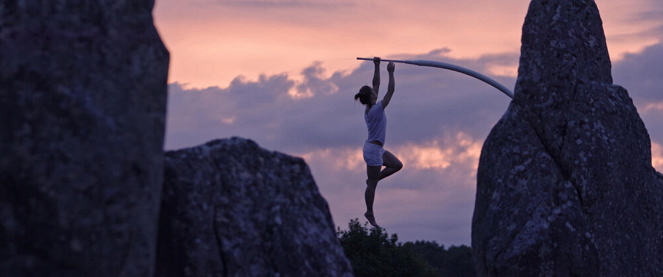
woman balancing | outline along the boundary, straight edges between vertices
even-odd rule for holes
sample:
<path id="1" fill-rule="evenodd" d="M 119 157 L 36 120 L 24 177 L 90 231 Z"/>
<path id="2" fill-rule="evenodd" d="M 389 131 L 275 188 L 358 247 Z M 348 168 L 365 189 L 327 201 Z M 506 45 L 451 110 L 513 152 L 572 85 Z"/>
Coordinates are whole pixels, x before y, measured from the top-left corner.
<path id="1" fill-rule="evenodd" d="M 368 130 L 368 138 L 365 143 L 363 149 L 363 155 L 364 159 L 367 164 L 367 174 L 368 178 L 366 181 L 367 187 L 365 193 L 365 198 L 367 209 L 365 216 L 373 226 L 379 227 L 376 222 L 373 210 L 373 206 L 375 195 L 375 191 L 379 180 L 387 177 L 400 170 L 403 166 L 400 160 L 390 152 L 383 148 L 385 141 L 387 119 L 384 111 L 390 102 L 395 89 L 394 72 L 395 66 L 393 62 L 389 62 L 387 68 L 389 75 L 389 80 L 387 92 L 382 101 L 377 101 L 378 97 L 380 82 L 380 69 L 379 71 L 380 58 L 377 57 L 373 59 L 375 67 L 372 88 L 368 86 L 363 86 L 355 96 L 355 100 L 359 99 L 361 103 L 366 106 L 364 117 Z M 381 166 L 385 166 L 384 170 Z"/>

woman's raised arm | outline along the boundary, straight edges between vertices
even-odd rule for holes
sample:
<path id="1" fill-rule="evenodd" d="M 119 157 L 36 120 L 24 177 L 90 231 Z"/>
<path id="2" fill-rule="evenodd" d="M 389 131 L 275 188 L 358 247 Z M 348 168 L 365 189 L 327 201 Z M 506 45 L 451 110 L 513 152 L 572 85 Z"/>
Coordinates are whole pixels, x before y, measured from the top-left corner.
<path id="1" fill-rule="evenodd" d="M 395 88 L 395 82 L 394 75 L 395 65 L 393 62 L 389 62 L 388 66 L 387 64 L 387 69 L 389 73 L 389 79 L 388 90 L 382 102 L 383 109 L 387 108 L 386 107 L 389 103 L 393 95 Z"/>
<path id="2" fill-rule="evenodd" d="M 380 71 L 379 67 L 380 61 L 381 61 L 379 57 L 374 57 L 374 65 L 375 65 L 373 81 L 372 83 L 374 92 L 375 92 L 377 96 L 379 92 L 380 80 Z"/>

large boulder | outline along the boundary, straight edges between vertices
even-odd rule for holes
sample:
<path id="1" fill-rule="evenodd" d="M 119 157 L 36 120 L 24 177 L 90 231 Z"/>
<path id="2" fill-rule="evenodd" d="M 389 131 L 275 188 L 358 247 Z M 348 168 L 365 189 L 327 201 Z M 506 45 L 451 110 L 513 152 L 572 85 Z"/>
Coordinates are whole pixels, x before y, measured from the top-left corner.
<path id="1" fill-rule="evenodd" d="M 336 235 L 328 205 L 319 192 L 307 165 L 302 159 L 262 149 L 253 141 L 237 138 L 212 141 L 197 147 L 167 152 L 159 231 L 156 276 L 247 276 L 352 276 L 352 270 Z"/>
<path id="2" fill-rule="evenodd" d="M 152 16 L 153 0 L 111 1 L 65 0 L 2 0 L 0 4 L 0 276 L 153 276 L 159 201 L 163 172 L 163 144 L 169 55 L 154 26 Z"/>
<path id="3" fill-rule="evenodd" d="M 472 230 L 472 245 L 479 276 L 663 276 L 663 176 L 652 168 L 649 136 L 626 90 L 612 83 L 610 62 L 598 9 L 593 0 L 532 0 L 523 28 L 520 64 L 514 99 L 503 117 L 492 130 L 482 149 L 477 178 L 477 191 Z"/>

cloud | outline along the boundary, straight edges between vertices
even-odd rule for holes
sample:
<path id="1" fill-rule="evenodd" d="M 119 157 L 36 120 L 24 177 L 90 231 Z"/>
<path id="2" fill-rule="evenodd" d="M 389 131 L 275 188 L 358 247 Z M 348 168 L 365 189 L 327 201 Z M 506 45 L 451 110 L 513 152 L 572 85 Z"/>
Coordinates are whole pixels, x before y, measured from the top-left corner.
<path id="1" fill-rule="evenodd" d="M 652 143 L 652 164 L 654 168 L 656 168 L 659 172 L 663 171 L 663 147 L 661 144 L 657 143 Z"/>
<path id="2" fill-rule="evenodd" d="M 365 139 L 366 132 L 362 116 L 363 106 L 352 99 L 359 87 L 371 83 L 373 67 L 368 61 L 351 72 L 336 72 L 327 78 L 321 62 L 316 62 L 300 72 L 303 80 L 298 82 L 286 74 L 267 76 L 262 75 L 256 80 L 248 80 L 243 77 L 236 77 L 227 88 L 211 87 L 204 89 L 187 89 L 184 85 L 176 83 L 170 85 L 168 136 L 166 142 L 166 149 L 172 149 L 200 143 L 200 139 L 187 141 L 191 136 L 212 139 L 211 135 L 226 137 L 238 135 L 254 138 L 264 146 L 289 152 L 311 149 L 357 146 Z M 500 118 L 510 99 L 488 85 L 470 77 L 446 70 L 398 64 L 396 71 L 396 93 L 387 112 L 389 127 L 387 145 L 416 144 L 429 141 L 465 130 L 468 136 L 481 139 L 486 136 L 494 123 Z M 505 58 L 499 55 L 483 57 L 479 61 L 471 60 L 453 59 L 434 53 L 432 54 L 401 56 L 410 59 L 435 59 L 470 67 L 478 71 L 486 71 L 491 63 L 501 64 Z M 515 83 L 515 79 L 511 77 L 494 77 L 507 85 Z M 388 76 L 383 65 L 382 79 L 385 84 Z M 468 107 L 472 109 L 472 113 L 467 112 Z M 382 94 L 386 91 L 383 84 Z"/>
<path id="3" fill-rule="evenodd" d="M 614 83 L 622 86 L 627 89 L 637 108 L 640 115 L 644 122 L 653 143 L 663 144 L 663 108 L 663 76 L 663 43 L 659 43 L 645 48 L 642 52 L 629 54 L 619 61 L 614 63 L 613 70 Z M 659 164 L 658 171 L 663 170 Z M 663 38 L 663 32 L 660 37 Z"/>
<path id="4" fill-rule="evenodd" d="M 169 85 L 168 114 L 166 144 L 166 149 L 171 149 L 191 146 L 203 143 L 213 138 L 228 137 L 242 129 L 243 134 L 249 137 L 262 137 L 269 136 L 269 130 L 278 129 L 279 120 L 278 114 L 272 116 L 264 111 L 275 113 L 278 108 L 275 104 L 289 100 L 288 93 L 294 86 L 294 81 L 288 79 L 285 74 L 268 76 L 261 75 L 257 81 L 250 81 L 242 77 L 235 78 L 227 88 L 211 87 L 204 89 L 186 89 L 186 85 L 175 83 Z"/>
<path id="5" fill-rule="evenodd" d="M 296 98 L 301 97 L 312 97 L 315 91 L 317 93 L 328 94 L 332 94 L 338 91 L 338 87 L 333 83 L 334 76 L 330 79 L 325 79 L 323 75 L 324 75 L 325 69 L 320 65 L 323 63 L 318 61 L 313 63 L 313 65 L 303 70 L 301 74 L 304 78 L 304 82 L 298 85 L 296 93 L 290 94 Z M 341 74 L 340 72 L 335 74 Z M 339 77 L 340 75 L 335 76 Z"/>
<path id="6" fill-rule="evenodd" d="M 473 138 L 462 132 L 436 139 L 420 144 L 408 144 L 392 146 L 389 150 L 397 156 L 405 165 L 407 169 L 403 174 L 415 177 L 421 174 L 433 173 L 442 176 L 450 173 L 459 174 L 466 184 L 472 184 L 475 178 L 479 158 L 483 140 Z M 315 149 L 299 154 L 308 162 L 314 164 L 324 164 L 325 171 L 333 176 L 350 172 L 354 174 L 365 175 L 365 165 L 362 154 L 361 145 L 343 146 L 332 148 Z M 418 184 L 411 188 L 421 188 Z M 440 183 L 438 180 L 432 183 Z M 459 168 L 463 169 L 456 172 Z"/>
<path id="7" fill-rule="evenodd" d="M 615 63 L 613 72 L 615 83 L 622 84 L 629 89 L 630 93 L 635 100 L 645 102 L 653 101 L 662 99 L 663 91 L 663 78 L 660 77 L 663 72 L 663 44 L 659 43 L 646 48 L 640 53 L 636 53 L 626 54 L 623 59 Z"/>
<path id="8" fill-rule="evenodd" d="M 647 8 L 639 12 L 632 15 L 629 19 L 634 22 L 641 22 L 645 21 L 652 22 L 660 22 L 663 17 L 663 7 L 659 0 L 641 0 L 642 4 Z"/>
<path id="9" fill-rule="evenodd" d="M 644 106 L 644 112 L 646 113 L 657 110 L 659 111 L 663 111 L 663 102 L 659 102 L 657 103 L 649 103 Z"/>
<path id="10" fill-rule="evenodd" d="M 415 169 L 446 169 L 453 165 L 466 163 L 470 165 L 470 168 L 477 169 L 478 162 L 482 145 L 482 140 L 476 140 L 460 131 L 455 136 L 446 138 L 444 143 L 436 140 L 421 144 L 410 144 L 399 147 L 395 152 L 401 159 L 404 163 L 408 164 Z"/>

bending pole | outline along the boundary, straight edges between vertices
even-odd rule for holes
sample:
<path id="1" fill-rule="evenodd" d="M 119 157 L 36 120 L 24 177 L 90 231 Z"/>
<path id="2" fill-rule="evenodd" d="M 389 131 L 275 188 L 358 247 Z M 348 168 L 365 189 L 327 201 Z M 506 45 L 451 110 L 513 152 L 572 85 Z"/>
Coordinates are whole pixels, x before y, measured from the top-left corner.
<path id="1" fill-rule="evenodd" d="M 496 81 L 490 78 L 475 71 L 466 68 L 451 64 L 441 62 L 425 60 L 397 60 L 381 59 L 381 61 L 410 64 L 419 66 L 434 67 L 446 69 L 462 73 L 471 76 L 480 80 L 496 88 L 501 91 L 512 99 L 514 98 L 514 93 Z M 373 61 L 373 58 L 359 58 L 358 56 L 357 60 L 364 60 Z"/>

